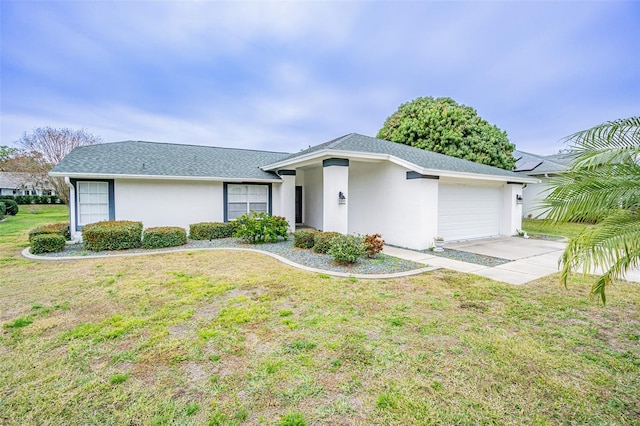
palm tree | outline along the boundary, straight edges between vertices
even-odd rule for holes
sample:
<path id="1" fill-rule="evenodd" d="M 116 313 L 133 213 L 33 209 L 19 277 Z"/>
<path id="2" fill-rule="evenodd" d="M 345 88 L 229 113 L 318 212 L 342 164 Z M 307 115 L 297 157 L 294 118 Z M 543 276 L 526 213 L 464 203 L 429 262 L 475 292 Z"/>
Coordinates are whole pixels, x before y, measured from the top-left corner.
<path id="1" fill-rule="evenodd" d="M 608 122 L 570 136 L 566 139 L 571 145 L 570 155 L 572 160 L 567 171 L 551 181 L 550 191 L 543 203 L 548 210 L 547 218 L 556 223 L 571 221 L 582 221 L 594 223 L 569 242 L 560 260 L 562 268 L 561 281 L 566 288 L 568 278 L 579 268 L 585 273 L 595 272 L 600 274 L 591 289 L 591 294 L 606 303 L 605 289 L 616 279 L 623 279 L 627 270 L 640 266 L 640 215 L 638 210 L 640 203 L 640 116 Z"/>

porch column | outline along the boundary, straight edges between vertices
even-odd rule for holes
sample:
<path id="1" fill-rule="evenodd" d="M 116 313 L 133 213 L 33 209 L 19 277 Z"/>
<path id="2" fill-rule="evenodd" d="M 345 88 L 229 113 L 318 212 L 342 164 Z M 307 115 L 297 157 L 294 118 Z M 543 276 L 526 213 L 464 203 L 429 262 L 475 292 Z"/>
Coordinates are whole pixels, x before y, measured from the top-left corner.
<path id="1" fill-rule="evenodd" d="M 503 189 L 503 203 L 502 221 L 500 234 L 509 236 L 516 235 L 516 231 L 522 228 L 522 204 L 523 184 L 516 182 L 507 182 Z"/>
<path id="2" fill-rule="evenodd" d="M 296 170 L 279 170 L 278 173 L 282 180 L 280 191 L 280 214 L 289 222 L 289 232 L 295 232 L 295 196 L 296 174 Z"/>
<path id="3" fill-rule="evenodd" d="M 331 158 L 323 161 L 323 231 L 329 231 L 338 232 L 344 234 L 348 234 L 348 212 L 349 198 L 348 191 L 349 169 L 349 159 Z"/>

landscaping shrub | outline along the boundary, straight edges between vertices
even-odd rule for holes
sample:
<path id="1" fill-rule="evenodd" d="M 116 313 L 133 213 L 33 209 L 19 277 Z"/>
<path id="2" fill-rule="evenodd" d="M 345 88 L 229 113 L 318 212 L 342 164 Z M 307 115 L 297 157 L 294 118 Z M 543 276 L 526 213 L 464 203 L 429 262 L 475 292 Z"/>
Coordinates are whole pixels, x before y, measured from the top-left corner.
<path id="1" fill-rule="evenodd" d="M 277 242 L 279 236 L 286 240 L 288 236 L 289 225 L 286 219 L 280 216 L 272 216 L 266 213 L 252 211 L 237 218 L 238 226 L 235 236 L 253 244 L 267 242 Z"/>
<path id="2" fill-rule="evenodd" d="M 294 246 L 300 248 L 310 249 L 314 247 L 315 241 L 315 237 L 319 232 L 315 230 L 309 229 L 305 229 L 294 232 Z"/>
<path id="3" fill-rule="evenodd" d="M 189 238 L 196 240 L 208 240 L 233 237 L 239 224 L 235 221 L 229 222 L 203 222 L 190 225 Z"/>
<path id="4" fill-rule="evenodd" d="M 172 247 L 187 244 L 187 235 L 185 230 L 180 227 L 156 227 L 154 228 L 149 228 L 144 231 L 142 242 L 142 248 L 159 248 Z"/>
<path id="5" fill-rule="evenodd" d="M 17 214 L 19 210 L 18 205 L 14 200 L 8 199 L 3 199 L 3 203 L 5 204 L 5 211 L 6 215 L 11 215 L 13 216 Z"/>
<path id="6" fill-rule="evenodd" d="M 54 252 L 59 252 L 63 250 L 65 246 L 65 239 L 63 235 L 50 233 L 48 234 L 42 234 L 34 236 L 31 241 L 31 245 L 30 252 L 33 254 L 49 253 Z"/>
<path id="7" fill-rule="evenodd" d="M 67 240 L 71 239 L 69 224 L 68 222 L 62 222 L 64 223 L 59 223 L 44 225 L 37 227 L 33 229 L 29 232 L 29 240 L 31 243 L 35 236 L 49 234 L 55 234 L 63 236 Z"/>
<path id="8" fill-rule="evenodd" d="M 143 227 L 141 222 L 127 221 L 104 221 L 86 225 L 82 228 L 82 235 L 85 248 L 92 251 L 111 250 L 119 250 L 124 249 L 137 248 L 141 246 L 142 230 Z"/>
<path id="9" fill-rule="evenodd" d="M 6 205 L 4 202 L 0 201 L 0 220 L 4 219 L 6 212 Z"/>
<path id="10" fill-rule="evenodd" d="M 317 232 L 314 237 L 314 243 L 313 248 L 314 252 L 319 253 L 327 253 L 330 248 L 332 240 L 337 236 L 342 235 L 337 232 Z"/>
<path id="11" fill-rule="evenodd" d="M 363 237 L 358 235 L 340 235 L 332 238 L 331 246 L 328 252 L 334 259 L 337 263 L 355 263 L 359 257 L 366 255 L 366 248 Z"/>
<path id="12" fill-rule="evenodd" d="M 57 196 L 53 195 L 1 195 L 0 199 L 5 200 L 12 200 L 19 204 L 54 204 L 62 202 Z"/>
<path id="13" fill-rule="evenodd" d="M 373 258 L 379 253 L 383 250 L 383 246 L 385 242 L 381 237 L 381 234 L 378 233 L 374 234 L 365 236 L 364 241 L 368 257 Z"/>

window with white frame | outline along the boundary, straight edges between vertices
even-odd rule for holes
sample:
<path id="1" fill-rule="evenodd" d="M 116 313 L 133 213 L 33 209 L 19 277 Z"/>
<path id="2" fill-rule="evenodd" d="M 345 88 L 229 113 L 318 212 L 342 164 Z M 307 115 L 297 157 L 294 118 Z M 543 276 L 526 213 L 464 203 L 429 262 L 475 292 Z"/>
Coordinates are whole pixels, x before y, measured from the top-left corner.
<path id="1" fill-rule="evenodd" d="M 91 223 L 102 221 L 109 220 L 109 182 L 79 181 L 77 183 L 78 211 L 78 225 L 82 226 Z"/>
<path id="2" fill-rule="evenodd" d="M 251 211 L 268 213 L 269 189 L 268 185 L 227 184 L 227 219 L 231 220 Z"/>

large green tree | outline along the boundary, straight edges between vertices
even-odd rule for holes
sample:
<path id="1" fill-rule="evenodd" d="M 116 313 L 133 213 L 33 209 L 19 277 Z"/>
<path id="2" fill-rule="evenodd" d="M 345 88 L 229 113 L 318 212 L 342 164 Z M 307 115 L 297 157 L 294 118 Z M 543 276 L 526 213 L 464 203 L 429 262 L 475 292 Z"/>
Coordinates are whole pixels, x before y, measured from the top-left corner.
<path id="1" fill-rule="evenodd" d="M 551 189 L 544 202 L 548 210 L 548 218 L 554 222 L 587 221 L 596 223 L 570 240 L 561 258 L 562 272 L 561 279 L 565 287 L 570 276 L 578 269 L 588 273 L 595 272 L 599 275 L 592 287 L 591 294 L 606 302 L 605 290 L 614 280 L 623 278 L 628 270 L 640 266 L 640 215 L 638 210 L 640 203 L 640 116 L 605 123 L 567 137 L 571 147 L 570 153 L 572 160 L 567 171 L 551 181 Z"/>
<path id="2" fill-rule="evenodd" d="M 509 170 L 514 169 L 515 163 L 512 153 L 515 147 L 509 140 L 506 133 L 480 117 L 473 108 L 459 104 L 450 98 L 421 97 L 401 105 L 396 112 L 389 116 L 376 137 L 468 160 Z"/>

